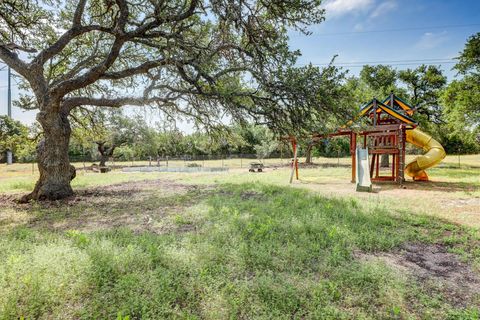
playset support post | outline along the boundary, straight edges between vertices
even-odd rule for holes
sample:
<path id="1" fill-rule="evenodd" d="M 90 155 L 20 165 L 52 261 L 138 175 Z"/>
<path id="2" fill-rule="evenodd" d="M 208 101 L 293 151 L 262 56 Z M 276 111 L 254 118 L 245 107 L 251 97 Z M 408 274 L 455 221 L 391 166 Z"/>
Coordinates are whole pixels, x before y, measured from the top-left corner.
<path id="1" fill-rule="evenodd" d="M 354 183 L 356 182 L 356 141 L 357 135 L 354 131 L 350 132 L 350 149 L 351 159 L 352 171 L 352 175 L 351 182 Z"/>
<path id="2" fill-rule="evenodd" d="M 298 164 L 297 151 L 298 151 L 297 146 L 297 142 L 295 138 L 290 138 L 292 145 L 294 156 L 293 160 L 291 165 L 292 167 L 290 178 L 290 183 L 294 182 L 293 181 L 293 176 L 295 171 L 296 179 L 297 181 L 299 178 L 298 168 Z"/>

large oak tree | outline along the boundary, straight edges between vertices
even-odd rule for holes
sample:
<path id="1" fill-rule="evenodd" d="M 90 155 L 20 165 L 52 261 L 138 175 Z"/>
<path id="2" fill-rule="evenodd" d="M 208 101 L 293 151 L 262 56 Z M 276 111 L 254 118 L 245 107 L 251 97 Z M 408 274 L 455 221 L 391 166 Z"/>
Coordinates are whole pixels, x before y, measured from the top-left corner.
<path id="1" fill-rule="evenodd" d="M 60 199 L 74 194 L 69 182 L 75 177 L 75 169 L 69 162 L 67 151 L 71 132 L 68 115 L 79 106 L 120 107 L 126 105 L 155 105 L 171 114 L 183 114 L 205 123 L 217 122 L 226 114 L 233 118 L 258 117 L 269 119 L 282 97 L 276 78 L 277 71 L 293 64 L 298 53 L 289 51 L 286 35 L 288 28 L 305 32 L 306 25 L 323 21 L 323 11 L 319 6 L 321 0 L 246 0 L 168 0 L 2 0 L 0 4 L 0 58 L 22 77 L 33 94 L 31 99 L 27 96 L 20 99 L 25 107 L 38 109 L 37 119 L 43 129 L 43 138 L 36 149 L 40 176 L 32 193 L 22 200 Z M 269 90 L 272 84 L 276 84 L 274 94 Z"/>

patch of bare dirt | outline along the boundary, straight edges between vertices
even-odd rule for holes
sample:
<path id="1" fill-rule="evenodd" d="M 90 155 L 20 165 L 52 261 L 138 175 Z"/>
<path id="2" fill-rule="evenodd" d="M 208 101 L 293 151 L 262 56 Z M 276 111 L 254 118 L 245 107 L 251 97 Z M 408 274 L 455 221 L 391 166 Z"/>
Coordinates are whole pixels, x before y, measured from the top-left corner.
<path id="1" fill-rule="evenodd" d="M 18 195 L 10 194 L 0 194 L 0 205 L 6 203 L 11 203 L 16 202 L 14 201 L 18 199 Z"/>
<path id="2" fill-rule="evenodd" d="M 104 198 L 126 197 L 133 196 L 137 193 L 148 190 L 156 190 L 174 194 L 183 194 L 191 190 L 199 188 L 195 185 L 189 185 L 178 183 L 174 181 L 161 179 L 155 180 L 143 180 L 119 183 L 110 185 L 93 187 L 77 190 L 73 196 L 65 199 L 54 201 L 42 201 L 35 204 L 45 208 L 49 207 L 62 206 L 68 204 L 74 204 L 78 202 L 87 201 Z M 20 194 L 0 194 L 0 205 L 16 205 L 20 208 L 29 208 L 33 203 L 20 204 L 16 202 L 20 198 Z"/>
<path id="3" fill-rule="evenodd" d="M 429 245 L 431 244 L 414 243 L 405 245 L 399 250 L 395 252 L 384 252 L 371 254 L 359 252 L 355 253 L 356 258 L 367 261 L 379 260 L 385 263 L 392 268 L 417 279 L 426 290 L 433 292 L 439 292 L 452 304 L 456 306 L 468 306 L 473 300 L 480 304 L 480 276 L 472 270 L 471 266 L 466 263 L 460 261 L 457 255 L 448 252 L 446 247 L 438 244 Z"/>
<path id="4" fill-rule="evenodd" d="M 444 202 L 445 205 L 452 207 L 458 207 L 471 206 L 475 206 L 478 208 L 480 208 L 480 198 L 470 198 L 466 199 L 452 199 L 445 201 Z"/>
<path id="5" fill-rule="evenodd" d="M 181 184 L 174 181 L 161 179 L 155 180 L 144 180 L 127 182 L 79 190 L 73 198 L 67 199 L 64 201 L 69 201 L 73 200 L 77 201 L 88 200 L 88 198 L 103 197 L 118 197 L 131 196 L 136 193 L 148 190 L 153 190 L 161 191 L 173 194 L 183 194 L 189 191 L 197 188 L 198 186 Z"/>
<path id="6" fill-rule="evenodd" d="M 10 215 L 17 215 L 22 212 L 23 220 L 14 223 L 27 225 L 34 228 L 45 228 L 53 230 L 71 230 L 92 231 L 123 227 L 137 232 L 148 231 L 157 233 L 176 232 L 187 232 L 195 229 L 196 225 L 179 225 L 172 216 L 183 215 L 187 208 L 198 203 L 205 194 L 210 191 L 211 187 L 202 187 L 195 185 L 188 185 L 169 180 L 159 179 L 127 182 L 78 190 L 73 197 L 58 201 L 21 204 L 16 203 L 17 195 L 0 195 L 0 210 L 4 209 Z M 7 220 L 11 217 L 3 217 L 0 221 Z"/>

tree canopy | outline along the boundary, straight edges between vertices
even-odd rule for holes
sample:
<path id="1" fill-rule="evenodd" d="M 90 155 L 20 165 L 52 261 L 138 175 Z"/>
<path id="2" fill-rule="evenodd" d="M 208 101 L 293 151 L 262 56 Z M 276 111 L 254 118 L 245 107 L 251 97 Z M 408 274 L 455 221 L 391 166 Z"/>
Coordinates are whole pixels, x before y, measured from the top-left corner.
<path id="1" fill-rule="evenodd" d="M 458 62 L 455 66 L 455 69 L 459 71 L 459 73 L 463 74 L 467 74 L 480 75 L 480 32 L 479 32 L 469 37 L 465 46 L 463 50 L 458 58 Z"/>
<path id="2" fill-rule="evenodd" d="M 410 103 L 416 108 L 417 114 L 423 115 L 427 118 L 423 121 L 420 119 L 423 124 L 426 124 L 431 122 L 438 123 L 442 122 L 441 115 L 441 108 L 439 100 L 439 96 L 441 91 L 447 83 L 447 79 L 439 67 L 432 65 L 422 65 L 414 69 L 407 69 L 399 72 L 399 77 L 401 81 L 405 83 L 408 89 L 409 99 Z"/>
<path id="3" fill-rule="evenodd" d="M 273 87 L 273 95 L 277 100 L 268 116 L 271 120 L 271 128 L 275 131 L 285 135 L 292 134 L 297 136 L 308 135 L 312 133 L 322 133 L 333 130 L 338 126 L 342 125 L 355 114 L 351 98 L 351 93 L 345 88 L 346 72 L 331 64 L 325 68 L 321 68 L 311 65 L 280 70 L 278 74 L 278 81 Z"/>
<path id="4" fill-rule="evenodd" d="M 480 143 L 480 32 L 469 38 L 463 50 L 458 57 L 458 62 L 455 66 L 455 70 L 457 70 L 462 78 L 452 81 L 443 93 L 442 100 L 445 107 L 443 111 L 445 117 L 448 121 L 448 125 L 451 133 L 474 145 L 476 144 L 477 150 Z"/>
<path id="5" fill-rule="evenodd" d="M 384 65 L 377 65 L 373 66 L 369 65 L 365 65 L 360 72 L 360 80 L 364 82 L 371 89 L 372 93 L 367 99 L 371 99 L 372 95 L 379 99 L 382 99 L 397 89 L 396 84 L 398 77 L 397 71 L 390 66 Z"/>
<path id="6" fill-rule="evenodd" d="M 34 94 L 33 98 L 23 97 L 25 107 L 45 109 L 45 91 L 62 100 L 59 108 L 68 111 L 78 106 L 87 105 L 113 107 L 150 104 L 160 106 L 169 114 L 182 113 L 208 125 L 227 109 L 231 116 L 245 117 L 245 113 L 258 115 L 258 108 L 270 101 L 265 94 L 276 79 L 276 69 L 293 64 L 299 53 L 288 50 L 286 28 L 303 30 L 307 24 L 323 21 L 323 12 L 319 7 L 319 1 L 284 1 L 238 2 L 162 1 L 52 1 L 44 0 L 39 2 L 23 1 L 12 2 L 13 7 L 5 5 L 1 8 L 0 16 L 9 18 L 0 23 L 2 38 L 0 56 L 27 80 Z M 21 60 L 13 49 L 33 51 L 28 62 Z M 10 31 L 15 42 L 11 43 Z"/>
<path id="7" fill-rule="evenodd" d="M 75 177 L 75 168 L 68 163 L 68 147 L 71 131 L 68 117 L 72 110 L 85 105 L 116 108 L 126 105 L 155 105 L 170 115 L 182 114 L 206 125 L 219 123 L 227 113 L 232 119 L 243 120 L 252 116 L 256 121 L 276 119 L 269 116 L 288 87 L 282 86 L 278 76 L 281 70 L 293 65 L 299 53 L 289 49 L 287 42 L 287 30 L 306 32 L 309 24 L 322 22 L 324 13 L 319 0 L 274 1 L 212 1 L 184 0 L 167 1 L 147 0 L 130 1 L 126 0 L 63 0 L 3 1 L 0 7 L 0 58 L 22 76 L 33 95 L 20 98 L 24 108 L 39 109 L 37 118 L 43 130 L 43 138 L 37 149 L 40 177 L 33 192 L 23 199 L 58 199 L 74 194 L 69 181 Z M 18 51 L 28 52 L 28 59 L 19 56 Z"/>
<path id="8" fill-rule="evenodd" d="M 79 109 L 72 115 L 74 122 L 72 135 L 75 142 L 83 147 L 87 147 L 94 143 L 100 155 L 100 166 L 105 166 L 106 160 L 114 154 L 116 148 L 128 143 L 132 146 L 136 142 L 142 139 L 147 140 L 150 131 L 144 120 L 139 117 L 129 117 L 124 115 L 121 110 L 114 109 L 112 110 L 102 110 L 97 108 L 91 109 Z M 139 145 L 144 148 L 150 145 L 151 141 L 146 141 Z"/>
<path id="9" fill-rule="evenodd" d="M 30 139 L 29 134 L 29 128 L 18 121 L 13 120 L 7 116 L 0 116 L 0 159 L 3 158 L 6 151 L 12 151 L 16 158 L 22 158 L 25 160 L 31 160 L 29 156 L 33 148 L 33 139 Z"/>

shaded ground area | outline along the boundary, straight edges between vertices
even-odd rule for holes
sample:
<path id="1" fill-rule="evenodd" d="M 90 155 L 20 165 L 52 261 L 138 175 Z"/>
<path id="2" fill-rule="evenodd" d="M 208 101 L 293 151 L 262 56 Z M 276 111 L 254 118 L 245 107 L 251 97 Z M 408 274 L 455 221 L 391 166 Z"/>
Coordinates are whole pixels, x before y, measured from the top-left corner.
<path id="1" fill-rule="evenodd" d="M 444 245 L 438 244 L 409 243 L 402 246 L 397 250 L 390 252 L 369 253 L 357 252 L 353 255 L 358 259 L 366 261 L 380 261 L 397 271 L 419 281 L 421 286 L 433 296 L 438 294 L 442 294 L 451 303 L 456 306 L 465 307 L 469 305 L 480 305 L 480 277 L 478 273 L 474 272 L 469 264 L 461 261 L 457 255 L 448 252 L 448 248 Z"/>
<path id="2" fill-rule="evenodd" d="M 14 203 L 12 195 L 0 198 L 0 261 L 5 261 L 0 267 L 0 319 L 4 318 L 107 319 L 128 316 L 132 319 L 357 319 L 463 318 L 479 312 L 477 307 L 478 273 L 471 265 L 480 266 L 479 235 L 459 226 L 425 216 L 398 213 L 381 206 L 364 206 L 359 199 L 326 197 L 300 188 L 281 187 L 258 182 L 231 184 L 217 182 L 209 184 L 181 183 L 164 178 L 130 182 L 80 190 L 75 197 L 62 201 L 21 205 Z M 466 263 L 452 252 L 453 249 L 472 263 Z"/>
<path id="3" fill-rule="evenodd" d="M 425 183 L 415 183 L 407 181 L 403 190 L 395 184 L 382 183 L 375 187 L 376 193 L 361 193 L 355 192 L 355 185 L 350 182 L 351 177 L 350 158 L 332 159 L 315 159 L 315 165 L 300 168 L 300 180 L 294 182 L 291 186 L 308 189 L 324 196 L 341 198 L 345 197 L 359 199 L 364 206 L 385 206 L 393 210 L 411 213 L 425 214 L 446 219 L 455 223 L 480 228 L 480 173 L 478 169 L 480 157 L 476 155 L 461 157 L 461 165 L 458 165 L 458 157 L 448 156 L 440 166 L 427 170 L 432 181 Z M 174 180 L 180 183 L 196 185 L 213 185 L 224 183 L 264 183 L 283 186 L 288 185 L 290 174 L 286 159 L 282 161 L 268 161 L 266 165 L 280 164 L 278 168 L 268 167 L 261 173 L 248 173 L 248 162 L 243 160 L 243 169 L 240 161 L 227 173 L 132 173 L 126 174 L 116 171 L 105 174 L 97 174 L 82 171 L 72 183 L 75 190 L 125 181 L 151 179 L 165 179 Z M 0 166 L 0 193 L 19 192 L 27 192 L 33 189 L 36 176 L 31 174 L 32 165 L 23 165 L 17 164 L 13 166 Z M 210 162 L 206 161 L 204 166 L 223 166 L 222 161 Z M 15 174 L 21 173 L 25 175 L 15 178 Z M 133 165 L 131 162 L 124 165 Z M 142 165 L 148 165 L 147 161 Z"/>
<path id="4" fill-rule="evenodd" d="M 211 189 L 206 186 L 187 185 L 164 179 L 135 181 L 91 188 L 77 191 L 75 196 L 61 201 L 24 204 L 15 203 L 19 195 L 0 195 L 0 229 L 24 224 L 34 228 L 44 228 L 52 230 L 75 230 L 86 231 L 103 230 L 121 227 L 130 229 L 137 232 L 147 231 L 159 233 L 175 230 L 187 229 L 193 226 L 187 221 L 183 221 L 179 217 L 184 214 L 185 208 L 192 206 L 201 200 L 201 189 L 205 195 Z"/>

